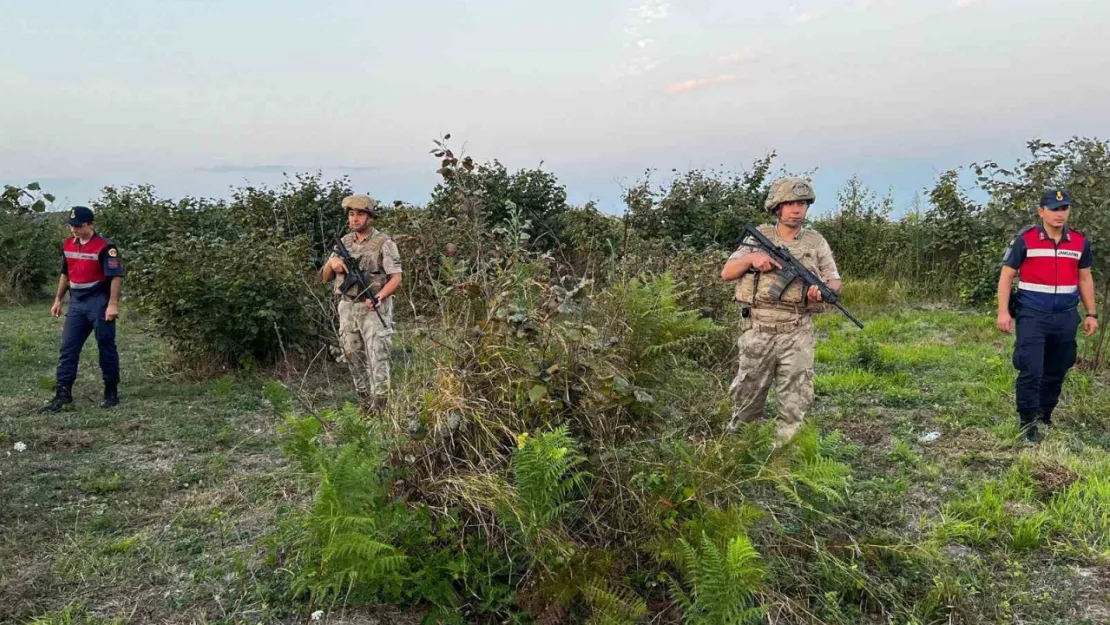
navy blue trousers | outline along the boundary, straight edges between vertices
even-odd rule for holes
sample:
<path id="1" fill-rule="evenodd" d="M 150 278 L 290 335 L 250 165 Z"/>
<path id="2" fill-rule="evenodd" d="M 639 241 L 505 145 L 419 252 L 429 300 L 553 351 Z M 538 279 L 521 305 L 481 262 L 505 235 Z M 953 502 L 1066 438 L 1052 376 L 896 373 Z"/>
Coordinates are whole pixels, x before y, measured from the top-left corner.
<path id="1" fill-rule="evenodd" d="M 61 350 L 56 377 L 58 384 L 71 384 L 76 380 L 81 350 L 90 334 L 95 334 L 99 353 L 99 362 L 105 382 L 118 382 L 120 377 L 118 353 L 116 343 L 116 323 L 104 320 L 109 297 L 107 293 L 102 294 L 91 294 L 81 298 L 71 296 L 63 330 Z"/>
<path id="2" fill-rule="evenodd" d="M 1012 363 L 1019 372 L 1015 385 L 1016 405 L 1019 413 L 1048 412 L 1056 407 L 1066 373 L 1076 363 L 1077 351 L 1076 333 L 1080 321 L 1078 312 L 1074 309 L 1060 312 L 1046 313 L 1028 309 L 1018 310 L 1015 321 L 1016 338 Z"/>

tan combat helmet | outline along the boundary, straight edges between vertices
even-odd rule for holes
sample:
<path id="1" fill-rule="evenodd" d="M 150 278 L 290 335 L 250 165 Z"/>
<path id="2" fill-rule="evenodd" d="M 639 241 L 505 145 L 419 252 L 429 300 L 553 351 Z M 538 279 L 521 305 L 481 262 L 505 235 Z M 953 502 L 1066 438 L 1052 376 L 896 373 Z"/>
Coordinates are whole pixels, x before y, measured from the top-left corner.
<path id="1" fill-rule="evenodd" d="M 765 204 L 765 210 L 772 213 L 781 203 L 797 201 L 805 201 L 812 205 L 816 198 L 811 182 L 799 177 L 785 177 L 774 181 L 771 185 Z"/>
<path id="2" fill-rule="evenodd" d="M 375 216 L 376 209 L 378 205 L 378 201 L 368 195 L 362 194 L 353 194 L 344 198 L 342 202 L 342 208 L 349 210 L 353 210 L 363 212 L 372 217 Z"/>

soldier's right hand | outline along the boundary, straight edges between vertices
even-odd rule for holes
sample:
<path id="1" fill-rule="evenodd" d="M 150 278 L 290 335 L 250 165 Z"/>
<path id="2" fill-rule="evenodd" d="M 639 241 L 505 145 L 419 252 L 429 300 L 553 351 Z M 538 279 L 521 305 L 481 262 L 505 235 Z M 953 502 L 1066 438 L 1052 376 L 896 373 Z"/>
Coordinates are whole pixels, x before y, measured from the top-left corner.
<path id="1" fill-rule="evenodd" d="M 336 273 L 345 273 L 347 268 L 345 264 L 341 258 L 337 257 L 334 257 L 329 260 L 328 265 L 331 270 Z"/>
<path id="2" fill-rule="evenodd" d="M 62 304 L 60 300 L 55 300 L 51 308 L 51 313 L 53 317 L 59 317 L 61 313 Z"/>
<path id="3" fill-rule="evenodd" d="M 1013 330 L 1013 317 L 1007 312 L 1002 312 L 998 314 L 996 322 L 996 327 L 1005 334 L 1010 334 Z"/>
<path id="4" fill-rule="evenodd" d="M 781 268 L 781 264 L 776 261 L 769 255 L 765 253 L 756 253 L 752 255 L 752 262 L 751 266 L 755 269 L 761 272 L 765 272 L 773 270 L 775 268 Z"/>

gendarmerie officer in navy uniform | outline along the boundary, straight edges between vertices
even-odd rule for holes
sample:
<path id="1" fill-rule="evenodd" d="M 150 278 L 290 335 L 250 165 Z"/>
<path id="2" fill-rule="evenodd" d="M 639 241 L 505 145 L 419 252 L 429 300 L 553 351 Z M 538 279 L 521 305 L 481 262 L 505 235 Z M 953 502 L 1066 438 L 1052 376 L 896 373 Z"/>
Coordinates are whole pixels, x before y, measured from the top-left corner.
<path id="1" fill-rule="evenodd" d="M 1016 403 L 1020 425 L 1027 440 L 1036 441 L 1038 422 L 1051 426 L 1051 415 L 1057 405 L 1063 381 L 1068 370 L 1075 364 L 1077 354 L 1076 331 L 1080 322 L 1077 306 L 1081 300 L 1087 313 L 1082 327 L 1086 336 L 1094 334 L 1098 327 L 1090 243 L 1086 236 L 1066 226 L 1072 201 L 1067 191 L 1054 189 L 1045 192 L 1038 209 L 1041 225 L 1027 227 L 1016 236 L 1006 252 L 998 286 L 997 328 L 1006 334 L 1017 330 L 1012 364 L 1020 371 L 1016 381 Z M 1011 286 L 1015 277 L 1019 280 L 1016 294 L 1011 302 Z"/>
<path id="2" fill-rule="evenodd" d="M 64 325 L 61 349 L 56 378 L 57 382 L 55 397 L 42 411 L 59 412 L 63 406 L 72 402 L 72 387 L 76 379 L 81 350 L 89 335 L 95 334 L 104 384 L 103 407 L 108 408 L 118 405 L 119 359 L 115 340 L 120 284 L 124 271 L 118 250 L 112 242 L 95 232 L 93 210 L 78 205 L 71 210 L 67 223 L 72 234 L 63 244 L 63 256 L 56 297 L 51 310 L 52 316 L 60 316 L 66 291 L 70 292 L 70 302 Z"/>

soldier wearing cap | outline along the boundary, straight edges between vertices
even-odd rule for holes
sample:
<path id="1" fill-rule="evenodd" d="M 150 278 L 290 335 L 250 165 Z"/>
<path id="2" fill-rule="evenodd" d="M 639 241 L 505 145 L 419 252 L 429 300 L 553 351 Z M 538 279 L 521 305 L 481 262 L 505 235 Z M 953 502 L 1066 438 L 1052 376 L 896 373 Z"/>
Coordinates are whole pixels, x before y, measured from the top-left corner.
<path id="1" fill-rule="evenodd" d="M 774 380 L 778 411 L 775 436 L 780 446 L 794 437 L 813 401 L 815 335 L 811 315 L 823 309 L 820 291 L 812 285 L 804 294 L 799 280 L 792 283 L 778 301 L 771 297 L 770 290 L 779 277 L 780 266 L 768 255 L 755 247 L 742 246 L 731 255 L 720 274 L 724 281 L 737 281 L 735 296 L 742 308 L 742 332 L 739 339 L 740 359 L 738 372 L 730 387 L 734 407 L 729 429 L 735 431 L 742 423 L 763 418 L 767 394 Z M 831 248 L 820 233 L 804 225 L 808 209 L 816 199 L 812 185 L 803 178 L 787 177 L 772 182 L 764 209 L 775 214 L 777 223 L 761 225 L 758 229 L 777 245 L 785 246 L 804 265 L 834 290 L 839 291 L 841 282 Z"/>
<path id="2" fill-rule="evenodd" d="M 1090 242 L 1084 234 L 1066 226 L 1072 201 L 1066 190 L 1052 189 L 1045 192 L 1038 209 L 1041 224 L 1024 228 L 1012 241 L 1005 254 L 998 287 L 997 328 L 1006 334 L 1017 331 L 1012 363 L 1019 372 L 1015 386 L 1016 404 L 1020 426 L 1027 441 L 1037 441 L 1037 424 L 1052 425 L 1051 416 L 1057 404 L 1066 373 L 1075 363 L 1077 354 L 1076 331 L 1080 322 L 1077 306 L 1081 299 L 1087 313 L 1082 327 L 1086 336 L 1094 334 L 1098 329 Z M 1010 292 L 1015 277 L 1019 280 L 1016 295 Z"/>
<path id="3" fill-rule="evenodd" d="M 71 210 L 67 223 L 73 236 L 63 242 L 63 256 L 55 300 L 50 312 L 55 318 L 61 315 L 63 300 L 68 290 L 70 300 L 64 323 L 60 356 L 56 374 L 56 393 L 52 401 L 42 411 L 59 412 L 64 405 L 72 403 L 72 388 L 77 376 L 80 353 L 90 334 L 95 334 L 104 384 L 104 396 L 102 407 L 109 408 L 118 405 L 119 359 L 115 340 L 120 286 L 124 271 L 117 247 L 94 230 L 94 215 L 92 209 L 79 205 Z"/>
<path id="4" fill-rule="evenodd" d="M 346 268 L 341 258 L 334 252 L 322 269 L 322 280 L 334 282 L 334 293 L 340 299 L 338 304 L 340 343 L 351 371 L 356 390 L 369 410 L 380 410 L 385 407 L 390 385 L 390 349 L 393 324 L 393 295 L 402 283 L 402 271 L 399 251 L 395 242 L 389 236 L 372 227 L 378 202 L 367 195 L 357 194 L 346 197 L 341 204 L 347 211 L 348 224 L 351 231 L 342 238 L 342 242 L 359 264 L 371 284 L 371 293 L 378 298 L 378 307 L 369 299 L 360 302 L 356 299 L 357 293 L 342 293 L 340 288 Z"/>

